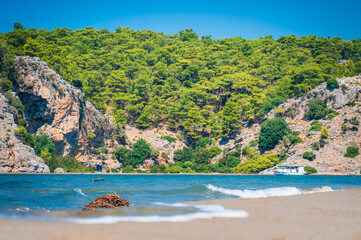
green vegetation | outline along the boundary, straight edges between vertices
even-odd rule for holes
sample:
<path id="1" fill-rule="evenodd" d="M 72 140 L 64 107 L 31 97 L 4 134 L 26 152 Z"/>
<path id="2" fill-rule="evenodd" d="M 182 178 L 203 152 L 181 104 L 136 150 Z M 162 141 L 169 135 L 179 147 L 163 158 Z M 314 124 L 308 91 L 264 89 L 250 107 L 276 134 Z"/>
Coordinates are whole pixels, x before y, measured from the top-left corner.
<path id="1" fill-rule="evenodd" d="M 328 138 L 328 128 L 325 126 L 324 126 L 321 131 L 321 138 L 323 139 Z"/>
<path id="2" fill-rule="evenodd" d="M 265 150 L 269 150 L 275 147 L 278 143 L 289 131 L 289 129 L 287 123 L 281 118 L 276 118 L 274 119 L 269 119 L 262 123 L 261 128 L 259 139 L 259 143 L 260 149 Z"/>
<path id="3" fill-rule="evenodd" d="M 234 172 L 237 173 L 252 174 L 261 172 L 261 171 L 273 166 L 279 163 L 280 161 L 277 154 L 270 152 L 272 153 L 260 155 L 250 148 L 246 148 L 245 150 L 244 148 L 245 155 L 246 153 L 247 161 L 245 162 L 240 164 L 234 168 Z"/>
<path id="4" fill-rule="evenodd" d="M 95 171 L 91 167 L 87 167 L 83 166 L 74 158 L 70 156 L 63 157 L 61 156 L 54 156 L 49 159 L 47 158 L 44 159 L 45 163 L 49 166 L 50 171 L 52 172 L 57 168 L 63 168 L 65 172 L 93 172 Z M 43 150 L 42 153 L 42 157 L 44 154 L 47 150 Z"/>
<path id="5" fill-rule="evenodd" d="M 316 156 L 313 152 L 307 151 L 305 152 L 304 152 L 302 157 L 305 159 L 310 160 L 308 161 L 313 161 L 316 157 Z"/>
<path id="6" fill-rule="evenodd" d="M 315 131 L 321 131 L 322 129 L 322 125 L 318 122 L 320 121 L 313 121 L 311 124 L 311 128 L 309 130 L 310 132 Z"/>
<path id="7" fill-rule="evenodd" d="M 327 88 L 332 89 L 339 88 L 339 84 L 337 80 L 334 78 L 330 78 L 332 79 L 328 79 L 327 82 Z"/>
<path id="8" fill-rule="evenodd" d="M 125 166 L 127 167 L 129 165 L 134 167 L 142 163 L 145 159 L 149 158 L 152 154 L 152 151 L 149 144 L 143 139 L 139 139 L 133 146 L 132 150 L 127 149 L 123 147 L 119 147 L 115 152 L 115 156 L 117 160 Z M 153 155 L 155 155 L 154 152 L 153 150 Z M 128 169 L 130 169 L 129 166 Z M 159 156 L 159 151 L 158 154 Z"/>
<path id="9" fill-rule="evenodd" d="M 171 136 L 162 136 L 162 138 L 166 140 L 170 143 L 177 141 L 175 140 L 177 139 Z"/>
<path id="10" fill-rule="evenodd" d="M 272 99 L 271 99 L 265 102 L 263 111 L 264 113 L 265 114 L 269 112 L 274 108 L 283 103 L 284 101 L 281 97 L 277 97 Z"/>
<path id="11" fill-rule="evenodd" d="M 328 113 L 328 110 L 325 103 L 322 99 L 318 98 L 316 98 L 309 101 L 308 108 L 305 113 L 305 118 L 311 120 L 315 119 L 316 120 L 324 118 Z"/>
<path id="12" fill-rule="evenodd" d="M 121 128 L 128 122 L 142 128 L 146 128 L 165 124 L 173 131 L 180 131 L 179 138 L 186 141 L 188 146 L 174 152 L 175 163 L 168 167 L 155 165 L 150 172 L 234 172 L 255 173 L 285 158 L 285 150 L 279 157 L 273 154 L 261 155 L 246 148 L 242 149 L 248 161 L 242 163 L 238 163 L 241 151 L 241 141 L 236 143 L 239 149 L 230 153 L 226 152 L 219 164 L 209 164 L 212 157 L 222 153 L 219 148 L 211 145 L 212 139 L 232 139 L 245 123 L 261 122 L 265 114 L 275 108 L 277 117 L 292 113 L 292 109 L 282 110 L 276 108 L 287 99 L 307 92 L 322 82 L 326 82 L 329 88 L 338 87 L 334 78 L 357 75 L 361 70 L 361 40 L 344 41 L 339 38 L 323 38 L 312 35 L 307 37 L 286 36 L 275 39 L 269 36 L 254 40 L 247 40 L 240 37 L 214 40 L 209 36 L 200 36 L 191 29 L 182 30 L 177 34 L 171 35 L 150 31 L 134 31 L 128 28 L 116 28 L 114 33 L 105 29 L 97 30 L 91 27 L 74 31 L 66 28 L 59 28 L 51 31 L 33 28 L 27 29 L 19 23 L 14 23 L 14 30 L 5 34 L 0 33 L 0 89 L 10 99 L 10 104 L 16 108 L 19 116 L 17 135 L 27 144 L 37 148 L 37 154 L 42 155 L 44 159 L 55 159 L 54 150 L 46 137 L 41 134 L 37 137 L 26 132 L 26 122 L 24 118 L 24 106 L 9 93 L 18 83 L 15 72 L 14 55 L 38 56 L 73 85 L 83 90 L 86 98 L 102 111 L 112 113 L 114 122 Z M 297 134 L 290 132 L 285 121 L 281 117 L 263 122 L 258 143 L 256 139 L 250 143 L 251 148 L 258 145 L 262 151 L 269 150 L 280 142 L 283 149 L 303 141 Z M 156 158 L 160 153 L 141 139 L 129 149 L 121 148 L 117 149 L 114 155 L 119 162 L 123 163 L 123 172 L 134 172 L 134 168 L 148 158 Z M 313 99 L 309 104 L 304 118 L 311 119 L 333 118 L 337 114 L 326 108 L 326 104 L 320 99 Z M 335 62 L 339 59 L 349 59 L 347 64 L 340 65 Z M 107 154 L 106 149 L 96 149 L 94 153 Z M 96 138 L 95 133 L 89 132 L 88 139 Z M 174 142 L 176 138 L 164 136 L 167 141 Z M 167 153 L 162 153 L 162 158 L 168 158 Z"/>
<path id="13" fill-rule="evenodd" d="M 309 166 L 305 166 L 304 169 L 307 174 L 312 174 L 317 173 L 317 170 L 314 168 Z"/>
<path id="14" fill-rule="evenodd" d="M 11 84 L 16 85 L 13 62 L 14 55 L 23 55 L 38 56 L 71 83 L 84 91 L 86 98 L 102 111 L 113 110 L 113 120 L 121 126 L 128 122 L 143 128 L 155 126 L 161 123 L 167 124 L 171 130 L 181 130 L 188 141 L 196 141 L 202 137 L 219 138 L 228 138 L 241 127 L 241 123 L 248 122 L 261 121 L 264 115 L 287 99 L 304 93 L 321 83 L 326 81 L 331 82 L 337 77 L 357 75 L 361 70 L 360 58 L 361 48 L 361 40 L 344 41 L 339 38 L 323 38 L 312 35 L 307 37 L 285 36 L 275 39 L 269 36 L 254 40 L 247 40 L 239 37 L 215 40 L 208 36 L 200 36 L 191 29 L 182 30 L 177 34 L 171 35 L 150 31 L 134 31 L 128 28 L 117 27 L 113 33 L 105 29 L 97 30 L 91 27 L 74 31 L 67 28 L 59 28 L 51 31 L 33 28 L 26 29 L 20 24 L 16 24 L 14 30 L 5 34 L 0 34 L 1 84 L 6 89 L 11 89 Z M 340 65 L 335 62 L 339 59 L 349 59 L 347 64 Z"/>
<path id="15" fill-rule="evenodd" d="M 109 150 L 107 148 L 103 147 L 99 148 L 97 148 L 94 153 L 97 155 L 102 154 L 108 154 Z"/>
<path id="16" fill-rule="evenodd" d="M 359 155 L 359 148 L 354 147 L 350 146 L 347 149 L 347 151 L 344 156 L 345 157 L 350 158 L 354 158 Z"/>
<path id="17" fill-rule="evenodd" d="M 356 103 L 352 102 L 348 102 L 346 105 L 350 107 L 352 107 L 356 106 Z"/>

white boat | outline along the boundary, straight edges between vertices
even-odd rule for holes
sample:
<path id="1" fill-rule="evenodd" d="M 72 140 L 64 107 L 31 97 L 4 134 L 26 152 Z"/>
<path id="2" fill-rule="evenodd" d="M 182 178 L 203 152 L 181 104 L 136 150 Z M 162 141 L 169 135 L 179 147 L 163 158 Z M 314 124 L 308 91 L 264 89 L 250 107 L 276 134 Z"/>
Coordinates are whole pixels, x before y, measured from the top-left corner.
<path id="1" fill-rule="evenodd" d="M 307 174 L 304 170 L 304 166 L 294 166 L 282 165 L 284 166 L 280 166 L 275 169 L 274 172 L 275 175 L 303 175 Z"/>

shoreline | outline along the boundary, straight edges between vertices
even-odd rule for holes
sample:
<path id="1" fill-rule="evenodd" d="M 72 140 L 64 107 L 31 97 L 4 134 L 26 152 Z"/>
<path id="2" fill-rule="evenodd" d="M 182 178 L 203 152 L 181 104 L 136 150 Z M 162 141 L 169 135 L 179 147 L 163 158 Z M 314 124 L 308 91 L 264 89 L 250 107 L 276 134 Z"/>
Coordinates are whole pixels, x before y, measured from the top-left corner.
<path id="1" fill-rule="evenodd" d="M 87 172 L 87 173 L 76 172 L 58 173 L 37 173 L 23 172 L 19 173 L 5 172 L 4 173 L 0 173 L 0 175 L 168 175 L 166 176 L 173 175 L 209 175 L 240 176 L 276 176 L 273 174 L 245 174 L 225 173 L 102 173 L 91 173 Z M 295 175 L 283 175 L 286 176 L 290 176 L 294 177 L 303 176 L 361 176 L 361 174 L 351 174 L 353 173 L 345 174 L 336 174 L 332 173 L 328 174 L 321 174 L 315 173 L 317 174 Z"/>
<path id="2" fill-rule="evenodd" d="M 0 239 L 7 239 L 117 239 L 180 239 L 271 239 L 348 239 L 352 240 L 361 239 L 361 210 L 360 206 L 361 194 L 361 187 L 341 191 L 327 192 L 278 197 L 243 199 L 236 198 L 211 200 L 188 203 L 193 204 L 218 204 L 230 209 L 247 211 L 249 216 L 245 218 L 222 218 L 202 219 L 185 222 L 153 222 L 149 223 L 133 222 L 120 222 L 112 224 L 78 224 L 62 222 L 43 222 L 26 220 L 0 219 Z"/>

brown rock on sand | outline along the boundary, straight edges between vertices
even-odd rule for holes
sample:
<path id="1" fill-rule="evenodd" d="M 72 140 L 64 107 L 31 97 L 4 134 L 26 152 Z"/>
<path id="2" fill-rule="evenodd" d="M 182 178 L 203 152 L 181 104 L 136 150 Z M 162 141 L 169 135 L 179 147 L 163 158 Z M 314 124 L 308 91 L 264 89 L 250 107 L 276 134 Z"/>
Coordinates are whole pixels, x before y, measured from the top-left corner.
<path id="1" fill-rule="evenodd" d="M 98 208 L 114 208 L 126 206 L 129 207 L 129 201 L 125 199 L 120 198 L 118 194 L 114 193 L 112 194 L 108 194 L 101 196 L 97 198 L 91 202 L 87 204 L 86 205 L 84 209 L 83 207 L 83 211 L 94 210 Z"/>

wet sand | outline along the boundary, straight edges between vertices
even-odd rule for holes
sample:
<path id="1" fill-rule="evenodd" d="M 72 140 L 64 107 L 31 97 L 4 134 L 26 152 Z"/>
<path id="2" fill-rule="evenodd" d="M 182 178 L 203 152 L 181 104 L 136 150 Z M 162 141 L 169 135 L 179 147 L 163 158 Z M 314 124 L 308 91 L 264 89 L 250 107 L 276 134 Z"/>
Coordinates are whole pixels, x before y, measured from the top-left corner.
<path id="1" fill-rule="evenodd" d="M 103 240 L 110 239 L 125 239 L 144 240 L 163 239 L 167 240 L 194 239 L 273 239 L 344 239 L 361 240 L 361 187 L 344 191 L 308 194 L 283 197 L 276 197 L 253 199 L 227 199 L 197 202 L 204 204 L 220 204 L 227 208 L 246 210 L 250 216 L 246 218 L 216 218 L 204 220 L 198 220 L 187 222 L 178 222 L 172 223 L 168 222 L 148 223 L 122 222 L 114 224 L 85 224 L 50 222 L 43 222 L 19 220 L 0 219 L 0 239 L 77 239 Z"/>

